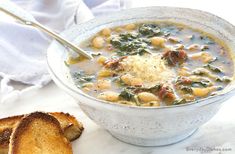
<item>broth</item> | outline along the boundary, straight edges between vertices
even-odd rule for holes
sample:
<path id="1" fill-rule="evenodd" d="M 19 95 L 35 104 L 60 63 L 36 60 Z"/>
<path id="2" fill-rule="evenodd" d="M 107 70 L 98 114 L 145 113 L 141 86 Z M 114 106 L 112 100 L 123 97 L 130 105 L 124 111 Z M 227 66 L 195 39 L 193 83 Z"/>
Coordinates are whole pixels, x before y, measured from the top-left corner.
<path id="1" fill-rule="evenodd" d="M 136 23 L 110 28 L 105 28 L 89 39 L 81 43 L 81 47 L 87 51 L 92 51 L 95 59 L 92 61 L 79 57 L 70 57 L 66 62 L 71 71 L 72 77 L 77 87 L 82 89 L 86 93 L 99 99 L 121 104 L 143 106 L 154 106 L 175 105 L 182 104 L 194 101 L 217 94 L 217 92 L 223 90 L 232 80 L 234 69 L 234 65 L 228 48 L 222 43 L 208 34 L 201 31 L 193 29 L 188 26 L 165 22 L 150 22 L 146 23 Z"/>

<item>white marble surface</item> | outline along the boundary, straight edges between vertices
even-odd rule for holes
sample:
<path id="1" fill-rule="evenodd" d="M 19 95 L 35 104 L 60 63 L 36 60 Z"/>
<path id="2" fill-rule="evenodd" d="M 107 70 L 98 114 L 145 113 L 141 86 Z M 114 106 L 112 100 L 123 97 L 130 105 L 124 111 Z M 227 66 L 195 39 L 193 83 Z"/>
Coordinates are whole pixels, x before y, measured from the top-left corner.
<path id="1" fill-rule="evenodd" d="M 120 141 L 114 138 L 107 132 L 98 126 L 94 123 L 81 111 L 79 107 L 76 103 L 71 97 L 55 86 L 56 84 L 52 83 L 47 86 L 39 90 L 32 92 L 27 93 L 27 95 L 24 95 L 21 99 L 16 102 L 10 102 L 0 105 L 0 118 L 2 117 L 19 114 L 26 113 L 38 110 L 47 111 L 61 111 L 68 112 L 74 115 L 84 124 L 85 130 L 81 137 L 73 143 L 73 149 L 75 154 L 135 154 L 199 154 L 202 152 L 192 151 L 187 151 L 187 147 L 195 147 L 205 148 L 209 147 L 212 148 L 216 147 L 220 149 L 225 148 L 232 149 L 232 151 L 224 152 L 220 154 L 235 154 L 235 111 L 234 113 L 235 106 L 235 102 L 234 104 L 235 97 L 231 98 L 229 101 L 225 102 L 221 109 L 215 117 L 206 124 L 200 128 L 197 132 L 187 139 L 183 141 L 173 145 L 161 147 L 139 147 L 127 144 Z M 209 154 L 218 154 L 218 151 L 214 151 Z"/>

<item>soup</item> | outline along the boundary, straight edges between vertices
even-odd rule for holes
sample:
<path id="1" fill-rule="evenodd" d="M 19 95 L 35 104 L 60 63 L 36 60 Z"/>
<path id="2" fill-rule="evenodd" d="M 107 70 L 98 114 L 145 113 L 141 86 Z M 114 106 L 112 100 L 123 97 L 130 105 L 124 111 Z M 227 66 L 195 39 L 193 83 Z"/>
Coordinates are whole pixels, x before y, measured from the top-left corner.
<path id="1" fill-rule="evenodd" d="M 94 59 L 91 61 L 78 56 L 70 56 L 66 62 L 71 71 L 71 75 L 75 84 L 87 94 L 102 100 L 121 104 L 139 106 L 156 106 L 177 105 L 199 100 L 200 99 L 215 95 L 226 87 L 231 81 L 233 76 L 234 66 L 230 53 L 225 44 L 206 33 L 189 27 L 184 25 L 166 22 L 149 22 L 147 23 L 134 23 L 116 27 L 102 29 L 102 30 L 89 39 L 82 42 L 80 46 L 87 51 L 91 51 Z"/>

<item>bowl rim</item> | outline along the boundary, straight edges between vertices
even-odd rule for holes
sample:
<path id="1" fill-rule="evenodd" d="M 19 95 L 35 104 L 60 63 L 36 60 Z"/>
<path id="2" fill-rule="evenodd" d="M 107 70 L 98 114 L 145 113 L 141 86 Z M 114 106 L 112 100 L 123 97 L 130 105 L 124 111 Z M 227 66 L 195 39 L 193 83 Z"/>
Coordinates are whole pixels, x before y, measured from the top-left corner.
<path id="1" fill-rule="evenodd" d="M 62 81 L 60 79 L 54 72 L 50 65 L 49 59 L 48 57 L 48 53 L 50 49 L 58 41 L 54 40 L 53 40 L 48 47 L 47 50 L 46 60 L 48 68 L 49 73 L 63 86 L 68 90 L 73 92 L 88 99 L 91 99 L 97 103 L 106 106 L 106 105 L 124 108 L 135 109 L 148 110 L 163 109 L 167 109 L 180 108 L 190 106 L 203 106 L 211 104 L 217 102 L 215 101 L 209 101 L 209 100 L 220 97 L 223 97 L 233 92 L 235 92 L 235 86 L 233 87 L 229 90 L 225 92 L 224 90 L 220 93 L 216 95 L 207 97 L 202 99 L 183 104 L 174 105 L 166 106 L 161 106 L 157 107 L 153 106 L 154 107 L 147 107 L 126 105 L 98 99 L 87 94 L 76 91 L 72 88 L 71 88 Z M 125 12 L 141 10 L 146 9 L 162 8 L 169 9 L 181 9 L 187 11 L 191 10 L 209 15 L 218 19 L 229 25 L 235 29 L 235 26 L 231 24 L 231 23 L 220 17 L 211 13 L 204 11 L 196 9 L 187 8 L 179 7 L 159 6 L 152 6 L 148 7 L 142 7 L 134 8 L 123 10 L 105 16 L 96 17 L 90 20 L 80 24 L 74 25 L 71 27 L 61 32 L 60 34 L 65 34 L 80 25 L 81 25 L 94 22 L 97 20 L 119 14 L 120 12 L 125 13 Z"/>

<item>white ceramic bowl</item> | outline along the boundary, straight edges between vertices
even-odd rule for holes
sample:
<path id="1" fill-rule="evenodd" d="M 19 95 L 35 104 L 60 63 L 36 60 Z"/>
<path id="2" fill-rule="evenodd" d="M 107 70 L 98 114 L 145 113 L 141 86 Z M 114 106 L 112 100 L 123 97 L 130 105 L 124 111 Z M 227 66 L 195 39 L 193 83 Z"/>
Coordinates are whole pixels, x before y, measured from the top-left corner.
<path id="1" fill-rule="evenodd" d="M 162 107 L 133 107 L 110 103 L 96 99 L 87 95 L 75 86 L 69 74 L 68 68 L 65 66 L 64 62 L 67 56 L 67 52 L 65 48 L 54 40 L 48 49 L 47 59 L 50 73 L 56 84 L 67 92 L 77 100 L 81 108 L 90 119 L 111 133 L 115 137 L 125 142 L 137 145 L 146 146 L 157 146 L 175 143 L 184 139 L 189 136 L 202 125 L 214 116 L 219 109 L 221 104 L 233 94 L 234 84 L 233 82 L 219 95 L 207 98 L 199 101 L 181 105 Z M 151 7 L 147 8 L 140 8 L 122 11 L 115 14 L 109 15 L 103 17 L 97 18 L 85 23 L 71 28 L 61 34 L 70 40 L 78 44 L 85 39 L 91 36 L 105 27 L 110 27 L 134 22 L 145 21 L 158 21 L 156 20 L 171 21 L 185 24 L 194 28 L 198 28 L 210 33 L 224 41 L 231 49 L 231 51 L 235 51 L 235 27 L 224 20 L 214 15 L 202 11 L 182 8 L 160 7 Z"/>

